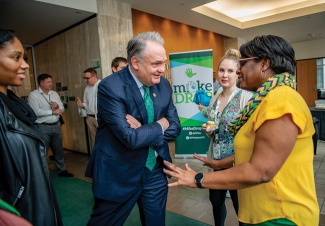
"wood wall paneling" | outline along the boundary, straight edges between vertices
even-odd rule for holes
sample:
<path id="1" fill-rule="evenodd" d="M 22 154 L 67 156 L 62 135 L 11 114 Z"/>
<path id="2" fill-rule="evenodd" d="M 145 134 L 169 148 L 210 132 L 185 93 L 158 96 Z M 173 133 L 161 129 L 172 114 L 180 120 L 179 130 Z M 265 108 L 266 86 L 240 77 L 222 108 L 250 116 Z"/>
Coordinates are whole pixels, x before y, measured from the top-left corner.
<path id="1" fill-rule="evenodd" d="M 35 47 L 35 59 L 38 74 L 47 73 L 53 77 L 53 90 L 56 90 L 56 83 L 61 83 L 61 87 L 67 87 L 67 93 L 62 92 L 63 95 L 67 94 L 69 97 L 82 98 L 85 86 L 85 81 L 82 79 L 84 70 L 89 67 L 92 67 L 92 59 L 100 59 L 99 43 L 97 17 L 90 20 L 59 35 Z M 88 152 L 85 130 L 86 128 L 83 118 L 79 117 L 76 101 L 69 101 L 63 116 L 65 123 L 62 127 L 63 135 L 64 139 L 63 144 L 64 148 L 84 153 Z M 99 69 L 98 74 L 99 78 L 101 78 L 101 73 Z"/>
<path id="2" fill-rule="evenodd" d="M 224 36 L 219 34 L 191 26 L 167 19 L 143 12 L 133 9 L 132 10 L 132 16 L 133 32 L 135 36 L 139 33 L 149 31 L 157 31 L 164 38 L 165 42 L 165 46 L 167 57 L 169 56 L 169 53 L 190 51 L 199 50 L 212 49 L 213 51 L 214 71 L 216 71 L 218 66 L 219 61 L 224 54 Z"/>
<path id="3" fill-rule="evenodd" d="M 317 100 L 317 70 L 316 59 L 310 59 L 306 60 L 301 60 L 297 61 L 297 71 L 296 75 L 297 83 L 297 90 L 302 96 L 305 100 L 308 106 L 311 107 L 315 107 L 315 100 Z"/>

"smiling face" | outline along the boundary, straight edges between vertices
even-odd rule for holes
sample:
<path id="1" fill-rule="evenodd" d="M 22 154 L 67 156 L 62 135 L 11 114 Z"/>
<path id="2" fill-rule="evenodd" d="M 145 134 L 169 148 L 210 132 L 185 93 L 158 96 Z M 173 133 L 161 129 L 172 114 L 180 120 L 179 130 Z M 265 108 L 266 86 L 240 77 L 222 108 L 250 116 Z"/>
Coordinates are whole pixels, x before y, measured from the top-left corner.
<path id="1" fill-rule="evenodd" d="M 220 85 L 224 88 L 231 88 L 236 86 L 237 77 L 238 77 L 236 72 L 238 68 L 238 64 L 236 60 L 229 59 L 225 59 L 220 63 L 218 71 L 218 76 Z"/>
<path id="2" fill-rule="evenodd" d="M 165 72 L 165 61 L 167 60 L 165 48 L 160 44 L 156 42 L 152 41 L 147 41 L 145 51 L 142 60 L 135 56 L 131 58 L 132 67 L 136 70 L 132 70 L 134 74 L 139 80 L 143 84 L 147 86 L 151 86 L 159 83 L 161 75 Z"/>
<path id="3" fill-rule="evenodd" d="M 22 85 L 23 81 L 25 78 L 25 71 L 30 67 L 25 61 L 23 57 L 24 55 L 24 50 L 22 45 L 20 41 L 16 38 L 14 38 L 13 42 L 7 44 L 2 48 L 0 48 L 0 92 L 7 93 L 7 88 L 10 84 L 10 86 L 18 86 Z"/>

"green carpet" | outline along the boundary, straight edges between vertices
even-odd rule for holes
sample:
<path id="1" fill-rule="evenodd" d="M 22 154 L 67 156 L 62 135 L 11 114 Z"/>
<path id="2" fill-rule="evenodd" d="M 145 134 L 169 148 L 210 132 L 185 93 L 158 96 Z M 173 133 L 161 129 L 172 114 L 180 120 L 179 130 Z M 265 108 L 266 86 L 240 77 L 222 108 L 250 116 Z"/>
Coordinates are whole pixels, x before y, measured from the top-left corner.
<path id="1" fill-rule="evenodd" d="M 74 178 L 70 178 L 58 177 L 56 172 L 50 171 L 51 176 L 54 186 L 59 204 L 63 220 L 64 226 L 84 226 L 87 224 L 93 205 L 93 197 L 91 189 L 91 183 L 78 179 Z M 207 226 L 207 224 L 186 217 L 166 210 L 166 225 L 169 226 Z M 136 205 L 132 211 L 124 225 L 125 226 L 141 226 L 137 205 Z"/>

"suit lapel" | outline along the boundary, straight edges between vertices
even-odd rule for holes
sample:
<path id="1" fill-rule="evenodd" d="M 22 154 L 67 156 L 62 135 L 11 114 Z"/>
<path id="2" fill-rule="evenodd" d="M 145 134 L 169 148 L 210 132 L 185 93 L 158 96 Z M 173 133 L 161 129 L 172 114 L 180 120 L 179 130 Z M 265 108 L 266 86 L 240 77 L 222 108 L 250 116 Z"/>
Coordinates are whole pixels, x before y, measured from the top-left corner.
<path id="1" fill-rule="evenodd" d="M 133 97 L 135 104 L 139 111 L 144 123 L 148 123 L 148 117 L 144 103 L 142 96 L 138 87 L 135 81 L 130 73 L 128 68 L 127 67 L 124 69 L 122 69 L 127 71 L 126 73 L 127 75 L 125 80 L 126 86 L 126 93 L 128 93 Z"/>

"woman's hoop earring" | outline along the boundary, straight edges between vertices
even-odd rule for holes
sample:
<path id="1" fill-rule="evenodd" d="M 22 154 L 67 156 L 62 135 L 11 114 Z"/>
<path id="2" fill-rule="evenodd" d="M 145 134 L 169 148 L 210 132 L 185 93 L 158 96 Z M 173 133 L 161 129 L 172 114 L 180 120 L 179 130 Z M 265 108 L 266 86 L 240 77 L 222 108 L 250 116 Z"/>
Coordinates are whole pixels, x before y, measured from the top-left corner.
<path id="1" fill-rule="evenodd" d="M 261 71 L 261 75 L 264 80 L 266 76 L 266 72 L 265 71 Z"/>

